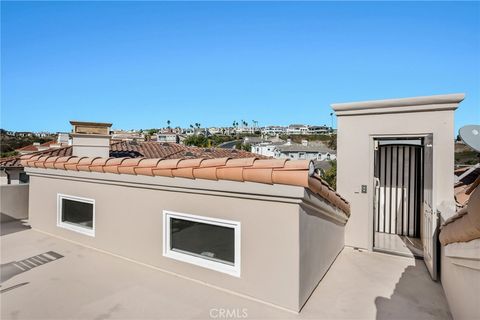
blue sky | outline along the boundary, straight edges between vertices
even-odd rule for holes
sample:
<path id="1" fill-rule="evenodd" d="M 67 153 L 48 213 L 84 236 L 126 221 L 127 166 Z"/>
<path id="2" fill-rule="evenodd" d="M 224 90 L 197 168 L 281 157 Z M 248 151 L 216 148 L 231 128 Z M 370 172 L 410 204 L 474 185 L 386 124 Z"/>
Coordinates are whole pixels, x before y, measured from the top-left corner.
<path id="1" fill-rule="evenodd" d="M 1 2 L 1 127 L 11 130 L 48 131 L 65 131 L 70 129 L 68 120 L 103 121 L 113 122 L 115 128 L 147 128 L 164 127 L 169 119 L 173 126 L 187 126 L 198 121 L 203 126 L 229 125 L 235 120 L 257 120 L 260 125 L 297 123 L 330 124 L 330 103 L 448 93 L 465 92 L 467 97 L 456 113 L 456 129 L 465 124 L 480 122 L 480 4 L 476 2 L 327 2 L 204 2 Z"/>

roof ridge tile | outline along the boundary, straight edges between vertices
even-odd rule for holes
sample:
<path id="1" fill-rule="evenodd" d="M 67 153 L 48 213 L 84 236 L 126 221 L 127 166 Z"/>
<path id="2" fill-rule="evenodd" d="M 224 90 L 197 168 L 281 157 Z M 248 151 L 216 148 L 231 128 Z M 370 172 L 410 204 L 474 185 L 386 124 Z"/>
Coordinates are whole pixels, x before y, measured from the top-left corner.
<path id="1" fill-rule="evenodd" d="M 267 184 L 279 184 L 301 186 L 320 196 L 332 205 L 350 215 L 350 206 L 348 202 L 316 174 L 310 176 L 309 171 L 312 162 L 307 160 L 273 159 L 259 159 L 255 157 L 247 158 L 236 158 L 232 159 L 227 157 L 206 159 L 207 158 L 179 159 L 147 158 L 102 158 L 98 157 L 52 156 L 39 154 L 22 156 L 21 161 L 24 166 L 40 168 L 51 168 L 67 170 L 122 174 L 173 177 L 193 179 L 220 180 L 227 180 L 245 182 L 253 182 Z"/>

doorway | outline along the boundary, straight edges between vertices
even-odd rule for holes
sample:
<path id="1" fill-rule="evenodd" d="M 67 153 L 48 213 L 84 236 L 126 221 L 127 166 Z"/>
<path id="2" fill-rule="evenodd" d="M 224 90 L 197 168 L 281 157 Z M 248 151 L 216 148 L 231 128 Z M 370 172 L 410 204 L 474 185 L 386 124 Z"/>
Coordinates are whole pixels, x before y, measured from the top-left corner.
<path id="1" fill-rule="evenodd" d="M 374 240 L 374 250 L 408 256 L 423 257 L 423 251 L 421 237 L 421 215 L 423 199 L 424 155 L 424 138 L 379 138 L 374 140 L 375 145 L 374 152 Z"/>

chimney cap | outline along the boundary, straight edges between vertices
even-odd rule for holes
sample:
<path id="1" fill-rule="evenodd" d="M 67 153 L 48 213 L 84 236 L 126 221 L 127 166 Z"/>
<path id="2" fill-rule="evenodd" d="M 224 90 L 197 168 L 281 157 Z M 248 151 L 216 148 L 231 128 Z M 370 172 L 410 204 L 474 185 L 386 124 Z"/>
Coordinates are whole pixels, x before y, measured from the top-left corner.
<path id="1" fill-rule="evenodd" d="M 94 122 L 89 122 L 72 120 L 71 122 L 70 120 L 70 124 L 75 126 L 78 125 L 85 125 L 97 127 L 111 127 L 112 125 L 112 123 Z"/>

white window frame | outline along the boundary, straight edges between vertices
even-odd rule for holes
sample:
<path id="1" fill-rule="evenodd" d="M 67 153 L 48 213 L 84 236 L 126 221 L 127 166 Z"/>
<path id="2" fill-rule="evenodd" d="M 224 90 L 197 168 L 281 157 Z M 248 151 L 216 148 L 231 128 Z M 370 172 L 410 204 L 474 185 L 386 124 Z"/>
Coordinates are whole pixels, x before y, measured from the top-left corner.
<path id="1" fill-rule="evenodd" d="M 88 236 L 95 237 L 95 200 L 93 199 L 86 198 L 57 193 L 57 226 L 72 231 L 83 234 Z M 80 226 L 73 223 L 65 222 L 62 221 L 62 200 L 65 199 L 85 203 L 89 203 L 93 205 L 92 225 L 92 229 Z"/>
<path id="2" fill-rule="evenodd" d="M 237 221 L 226 220 L 177 212 L 165 210 L 163 210 L 163 256 L 209 269 L 228 274 L 236 277 L 240 277 L 241 271 L 241 223 Z M 229 265 L 227 264 L 172 250 L 170 242 L 170 218 L 174 218 L 213 225 L 227 227 L 234 229 L 234 265 Z"/>

